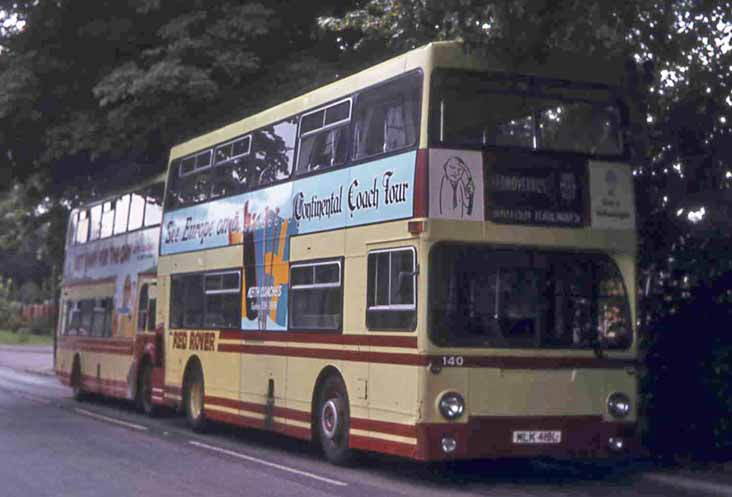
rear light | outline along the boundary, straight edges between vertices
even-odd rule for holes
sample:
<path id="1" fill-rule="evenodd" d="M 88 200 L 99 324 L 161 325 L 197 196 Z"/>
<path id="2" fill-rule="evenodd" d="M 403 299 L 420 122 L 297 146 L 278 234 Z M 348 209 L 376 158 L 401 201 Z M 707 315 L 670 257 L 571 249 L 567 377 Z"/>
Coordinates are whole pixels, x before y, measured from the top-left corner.
<path id="1" fill-rule="evenodd" d="M 423 217 L 428 217 L 428 149 L 417 149 L 415 168 L 414 197 L 413 216 L 418 218 Z"/>

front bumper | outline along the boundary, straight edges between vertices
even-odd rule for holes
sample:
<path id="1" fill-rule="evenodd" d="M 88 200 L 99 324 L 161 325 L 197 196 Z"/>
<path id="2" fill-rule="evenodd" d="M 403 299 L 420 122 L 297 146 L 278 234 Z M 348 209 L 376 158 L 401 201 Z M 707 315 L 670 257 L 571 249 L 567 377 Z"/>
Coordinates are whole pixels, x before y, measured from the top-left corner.
<path id="1" fill-rule="evenodd" d="M 420 460 L 446 460 L 515 457 L 594 458 L 605 458 L 621 456 L 632 457 L 640 454 L 641 449 L 640 438 L 636 423 L 610 422 L 606 421 L 600 416 L 556 416 L 554 417 L 472 417 L 465 423 L 425 423 L 417 425 L 417 443 L 416 458 Z M 561 439 L 559 443 L 514 443 L 514 431 L 561 431 Z M 454 439 L 456 447 L 452 453 L 446 453 L 443 449 L 443 439 L 448 437 Z M 613 450 L 610 446 L 610 439 L 622 440 L 622 450 Z"/>

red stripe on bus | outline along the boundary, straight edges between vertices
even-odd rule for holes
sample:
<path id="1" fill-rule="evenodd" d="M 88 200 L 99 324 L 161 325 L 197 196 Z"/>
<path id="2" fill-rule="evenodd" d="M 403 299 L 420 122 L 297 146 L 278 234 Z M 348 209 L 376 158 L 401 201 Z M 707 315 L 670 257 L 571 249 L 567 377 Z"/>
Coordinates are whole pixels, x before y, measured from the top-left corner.
<path id="1" fill-rule="evenodd" d="M 442 364 L 444 356 L 440 355 L 429 356 L 416 354 L 329 349 L 315 349 L 281 346 L 242 344 L 228 344 L 222 343 L 218 345 L 218 352 L 245 353 L 287 357 L 293 357 L 351 361 L 401 365 L 424 366 L 431 364 Z M 598 358 L 594 357 L 538 357 L 504 356 L 460 356 L 463 360 L 462 367 L 475 368 L 522 369 L 617 369 L 636 366 L 637 362 L 631 359 Z"/>
<path id="2" fill-rule="evenodd" d="M 417 348 L 417 336 L 355 335 L 348 335 L 329 333 L 314 333 L 310 332 L 296 333 L 253 332 L 237 330 L 220 330 L 218 339 L 227 340 L 259 340 L 263 341 L 320 344 L 357 345 L 402 348 Z"/>
<path id="3" fill-rule="evenodd" d="M 587 357 L 528 357 L 506 356 L 461 356 L 463 360 L 463 367 L 473 367 L 507 369 L 619 369 L 636 365 L 636 361 L 629 359 L 622 359 Z M 429 362 L 436 364 L 442 364 L 443 356 L 429 356 Z"/>
<path id="4" fill-rule="evenodd" d="M 204 401 L 208 404 L 215 405 L 234 409 L 266 414 L 266 406 L 263 404 L 259 404 L 220 397 L 206 396 Z M 288 408 L 273 406 L 273 416 L 305 422 L 310 422 L 310 414 L 306 412 Z"/>
<path id="5" fill-rule="evenodd" d="M 376 432 L 392 435 L 407 437 L 416 438 L 417 434 L 416 427 L 411 425 L 375 420 L 371 420 L 360 418 L 351 418 L 350 422 L 353 429 Z M 205 403 L 212 406 L 218 406 L 264 414 L 266 413 L 266 405 L 219 397 L 205 396 Z M 309 412 L 292 409 L 274 406 L 272 416 L 309 423 L 312 420 Z"/>
<path id="6" fill-rule="evenodd" d="M 165 385 L 164 388 L 165 391 L 174 394 L 181 394 L 182 390 L 182 388 L 178 386 L 172 385 Z"/>
<path id="7" fill-rule="evenodd" d="M 96 279 L 86 279 L 73 282 L 69 283 L 62 284 L 63 289 L 76 287 L 81 286 L 85 286 L 105 284 L 112 283 L 116 282 L 117 278 L 115 277 L 108 277 L 110 278 Z"/>
<path id="8" fill-rule="evenodd" d="M 132 344 L 134 340 L 133 338 L 109 338 L 99 337 L 77 336 L 67 336 L 59 337 L 58 342 L 60 344 L 95 344 L 118 345 L 118 346 Z"/>
<path id="9" fill-rule="evenodd" d="M 399 353 L 364 352 L 347 350 L 325 349 L 315 349 L 279 346 L 252 345 L 246 344 L 239 345 L 233 344 L 219 344 L 218 351 L 225 352 L 260 354 L 266 355 L 337 360 L 344 360 L 348 361 L 406 365 L 427 365 L 428 357 L 415 354 Z"/>
<path id="10" fill-rule="evenodd" d="M 122 388 L 127 389 L 127 382 L 124 380 L 116 380 L 110 379 L 98 378 L 94 376 L 86 375 L 82 375 L 82 381 L 98 383 L 103 385 L 112 386 L 116 388 Z"/>
<path id="11" fill-rule="evenodd" d="M 116 355 L 133 355 L 133 350 L 132 346 L 125 348 L 104 347 L 98 346 L 81 346 L 73 347 L 65 346 L 60 348 L 67 350 L 72 350 L 84 352 L 100 353 Z"/>
<path id="12" fill-rule="evenodd" d="M 236 414 L 222 412 L 211 409 L 206 412 L 206 416 L 211 420 L 225 423 L 247 428 L 255 428 L 259 429 L 266 428 L 265 424 L 265 420 L 248 417 Z M 310 431 L 309 429 L 273 422 L 271 426 L 272 430 L 290 436 L 306 440 L 310 440 Z"/>
<path id="13" fill-rule="evenodd" d="M 406 437 L 416 438 L 417 434 L 416 426 L 384 421 L 372 420 L 357 418 L 350 418 L 351 428 L 361 430 L 381 433 Z"/>
<path id="14" fill-rule="evenodd" d="M 71 350 L 89 352 L 95 352 L 122 355 L 132 355 L 134 348 L 133 338 L 118 339 L 70 336 L 62 337 L 58 342 L 58 347 L 65 350 Z"/>
<path id="15" fill-rule="evenodd" d="M 415 458 L 416 454 L 416 444 L 411 444 L 358 435 L 349 434 L 349 446 L 355 449 L 368 450 L 408 458 Z"/>

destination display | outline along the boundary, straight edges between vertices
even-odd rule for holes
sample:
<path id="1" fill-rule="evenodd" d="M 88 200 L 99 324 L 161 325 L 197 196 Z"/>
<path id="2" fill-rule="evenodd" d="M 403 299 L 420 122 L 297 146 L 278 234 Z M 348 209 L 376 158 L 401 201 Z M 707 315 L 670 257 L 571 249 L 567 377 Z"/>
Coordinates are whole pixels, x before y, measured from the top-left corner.
<path id="1" fill-rule="evenodd" d="M 587 211 L 588 185 L 586 160 L 573 157 L 547 157 L 514 151 L 507 152 L 494 152 L 486 153 L 485 160 L 487 174 L 486 186 L 486 216 L 488 220 L 498 223 L 577 227 L 589 224 Z"/>

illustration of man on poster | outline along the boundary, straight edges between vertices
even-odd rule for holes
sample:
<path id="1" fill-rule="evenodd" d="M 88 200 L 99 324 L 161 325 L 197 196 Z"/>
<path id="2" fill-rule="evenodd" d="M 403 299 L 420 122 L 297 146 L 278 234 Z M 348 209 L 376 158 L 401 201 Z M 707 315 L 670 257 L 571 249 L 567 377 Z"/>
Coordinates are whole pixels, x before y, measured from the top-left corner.
<path id="1" fill-rule="evenodd" d="M 441 215 L 447 215 L 462 218 L 471 216 L 474 204 L 475 186 L 470 169 L 460 157 L 452 156 L 443 165 L 444 174 L 441 180 L 440 185 L 439 209 Z"/>

